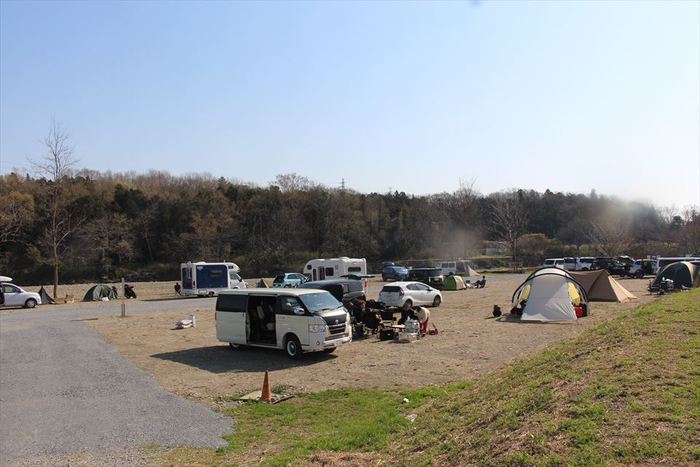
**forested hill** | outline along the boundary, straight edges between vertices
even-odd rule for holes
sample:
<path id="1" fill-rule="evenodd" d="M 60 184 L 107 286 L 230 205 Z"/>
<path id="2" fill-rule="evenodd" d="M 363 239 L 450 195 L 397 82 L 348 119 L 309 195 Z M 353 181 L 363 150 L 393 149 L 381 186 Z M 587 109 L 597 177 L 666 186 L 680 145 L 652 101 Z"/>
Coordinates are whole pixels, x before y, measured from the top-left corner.
<path id="1" fill-rule="evenodd" d="M 204 175 L 174 176 L 161 172 L 119 174 L 82 171 L 55 181 L 14 174 L 0 176 L 0 195 L 3 207 L 0 213 L 0 272 L 24 283 L 53 280 L 53 262 L 58 262 L 61 282 L 80 280 L 110 280 L 124 275 L 132 279 L 177 279 L 179 262 L 232 260 L 239 264 L 247 278 L 284 270 L 299 270 L 305 261 L 313 257 L 344 256 L 366 257 L 370 262 L 416 258 L 474 257 L 484 252 L 484 246 L 502 247 L 505 253 L 528 265 L 538 263 L 546 256 L 597 254 L 616 255 L 677 254 L 700 251 L 700 216 L 696 209 L 677 212 L 642 203 L 626 202 L 606 196 L 532 191 L 523 189 L 485 195 L 466 186 L 454 192 L 420 197 L 398 192 L 362 194 L 351 190 L 324 187 L 295 174 L 278 176 L 269 186 L 262 187 Z"/>

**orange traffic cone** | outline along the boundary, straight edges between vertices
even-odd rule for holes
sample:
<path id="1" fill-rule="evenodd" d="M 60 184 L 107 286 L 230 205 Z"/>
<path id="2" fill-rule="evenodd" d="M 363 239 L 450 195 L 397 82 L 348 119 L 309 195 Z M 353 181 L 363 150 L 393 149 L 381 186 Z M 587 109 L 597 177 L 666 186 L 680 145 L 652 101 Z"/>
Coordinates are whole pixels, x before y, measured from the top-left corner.
<path id="1" fill-rule="evenodd" d="M 259 400 L 265 402 L 271 402 L 272 400 L 272 395 L 269 383 L 269 380 L 268 371 L 265 371 L 265 373 L 262 391 L 261 396 Z"/>

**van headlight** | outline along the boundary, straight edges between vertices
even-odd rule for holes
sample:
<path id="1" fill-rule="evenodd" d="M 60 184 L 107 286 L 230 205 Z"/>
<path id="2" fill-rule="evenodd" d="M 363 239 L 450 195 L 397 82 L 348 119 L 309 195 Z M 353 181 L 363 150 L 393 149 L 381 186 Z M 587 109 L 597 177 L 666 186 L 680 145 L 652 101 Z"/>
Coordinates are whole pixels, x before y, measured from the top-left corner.
<path id="1" fill-rule="evenodd" d="M 325 332 L 326 330 L 326 325 L 324 324 L 309 324 L 308 327 L 308 331 L 311 333 L 316 333 Z"/>

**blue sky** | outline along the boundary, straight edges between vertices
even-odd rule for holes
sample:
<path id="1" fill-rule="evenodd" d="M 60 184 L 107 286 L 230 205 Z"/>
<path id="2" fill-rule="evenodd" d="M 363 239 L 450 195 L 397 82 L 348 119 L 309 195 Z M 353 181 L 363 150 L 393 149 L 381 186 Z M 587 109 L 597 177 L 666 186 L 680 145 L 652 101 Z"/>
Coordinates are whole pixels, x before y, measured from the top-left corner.
<path id="1" fill-rule="evenodd" d="M 484 193 L 516 187 L 614 195 L 680 207 L 700 203 L 700 6 L 699 2 L 477 2 L 451 3 L 275 2 L 3 2 L 0 7 L 0 173 L 28 167 L 27 158 L 41 156 L 40 140 L 54 118 L 70 132 L 81 167 L 116 171 L 162 169 L 178 175 L 197 171 L 266 185 L 278 174 L 295 172 L 334 187 L 344 178 L 348 186 L 364 192 L 394 189 L 420 194 L 455 190 L 461 181 L 471 180 Z"/>

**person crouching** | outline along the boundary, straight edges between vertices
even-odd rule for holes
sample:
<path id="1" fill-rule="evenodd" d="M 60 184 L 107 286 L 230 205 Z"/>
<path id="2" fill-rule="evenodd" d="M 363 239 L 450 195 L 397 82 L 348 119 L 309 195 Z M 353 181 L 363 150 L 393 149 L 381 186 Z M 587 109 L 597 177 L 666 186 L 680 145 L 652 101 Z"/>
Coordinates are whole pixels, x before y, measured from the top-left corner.
<path id="1" fill-rule="evenodd" d="M 423 307 L 414 307 L 414 313 L 420 324 L 420 331 L 422 335 L 427 334 L 429 321 L 430 317 L 430 312 L 427 308 Z"/>

